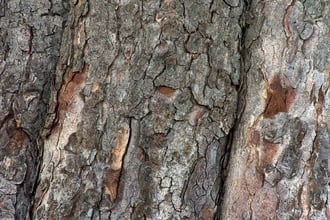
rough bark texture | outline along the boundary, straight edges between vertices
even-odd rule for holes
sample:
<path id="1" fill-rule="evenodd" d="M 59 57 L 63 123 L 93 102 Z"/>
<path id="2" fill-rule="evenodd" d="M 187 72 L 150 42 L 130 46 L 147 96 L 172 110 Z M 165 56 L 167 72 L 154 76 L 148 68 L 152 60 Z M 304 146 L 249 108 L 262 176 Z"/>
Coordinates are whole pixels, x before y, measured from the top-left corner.
<path id="1" fill-rule="evenodd" d="M 35 193 L 36 181 L 39 174 L 39 166 L 42 162 L 41 158 L 43 147 L 43 140 L 40 136 L 44 125 L 44 121 L 47 114 L 47 107 L 49 100 L 50 86 L 60 52 L 60 46 L 65 15 L 69 9 L 61 1 L 9 0 L 11 1 L 1 0 L 0 5 L 0 102 L 0 219 L 22 219 L 26 216 Z"/>
<path id="2" fill-rule="evenodd" d="M 330 218 L 327 204 L 328 186 L 328 151 L 330 143 L 330 20 L 329 1 L 323 0 L 288 1 L 229 0 L 189 1 L 159 0 L 78 0 L 74 1 L 50 0 L 0 0 L 0 202 L 0 219 L 319 219 Z"/>

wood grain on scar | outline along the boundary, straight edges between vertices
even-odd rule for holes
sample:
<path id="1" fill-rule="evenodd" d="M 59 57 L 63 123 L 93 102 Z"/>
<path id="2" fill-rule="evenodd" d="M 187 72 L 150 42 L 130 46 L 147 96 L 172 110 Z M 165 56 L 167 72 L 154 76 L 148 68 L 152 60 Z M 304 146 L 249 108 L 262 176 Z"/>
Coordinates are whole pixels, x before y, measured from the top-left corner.
<path id="1" fill-rule="evenodd" d="M 126 151 L 128 144 L 130 132 L 128 128 L 121 128 L 117 133 L 117 135 L 116 146 L 112 148 L 111 153 L 110 163 L 110 167 L 108 169 L 105 174 L 105 193 L 109 195 L 112 201 L 114 201 L 117 197 L 120 178 L 123 162 L 124 155 Z"/>

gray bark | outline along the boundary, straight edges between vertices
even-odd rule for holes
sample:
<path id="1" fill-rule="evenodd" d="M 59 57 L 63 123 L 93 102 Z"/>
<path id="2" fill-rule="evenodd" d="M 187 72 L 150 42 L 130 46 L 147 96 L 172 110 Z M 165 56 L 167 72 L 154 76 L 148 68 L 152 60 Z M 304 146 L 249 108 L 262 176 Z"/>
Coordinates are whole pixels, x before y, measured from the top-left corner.
<path id="1" fill-rule="evenodd" d="M 329 1 L 313 0 L 298 1 L 218 0 L 206 1 L 140 0 L 78 0 L 74 1 L 2 0 L 0 4 L 0 56 L 1 60 L 0 91 L 0 219 L 323 219 L 330 218 L 327 204 L 328 186 L 328 152 L 330 140 L 330 57 L 330 25 Z"/>
<path id="2" fill-rule="evenodd" d="M 40 135 L 42 131 L 47 113 L 51 83 L 60 53 L 60 43 L 62 39 L 63 23 L 69 8 L 65 7 L 61 1 L 38 1 L 0 0 L 0 7 L 0 93 L 0 219 L 22 219 L 29 214 L 29 210 L 31 206 L 37 185 L 37 178 L 39 174 L 39 167 L 42 162 L 43 140 Z"/>

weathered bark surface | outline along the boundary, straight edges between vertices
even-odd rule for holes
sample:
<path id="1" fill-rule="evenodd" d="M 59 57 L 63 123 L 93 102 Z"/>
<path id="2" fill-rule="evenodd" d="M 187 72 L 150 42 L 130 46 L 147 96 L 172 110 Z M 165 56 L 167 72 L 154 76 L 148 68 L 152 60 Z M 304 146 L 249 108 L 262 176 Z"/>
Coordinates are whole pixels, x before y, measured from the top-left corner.
<path id="1" fill-rule="evenodd" d="M 267 1 L 211 0 L 207 1 L 141 0 L 78 0 L 74 1 L 2 0 L 0 4 L 1 70 L 0 79 L 0 219 L 277 219 L 327 219 L 326 212 L 330 121 L 329 2 L 324 0 L 286 1 Z"/>
<path id="2" fill-rule="evenodd" d="M 67 9 L 62 1 L 9 0 L 11 1 L 1 0 L 0 5 L 0 117 L 0 219 L 23 219 L 26 215 L 34 195 L 42 152 L 43 141 L 40 137 L 47 111 L 47 104 L 49 100 L 49 89 L 60 52 L 59 50 L 61 41 L 63 23 Z"/>
<path id="3" fill-rule="evenodd" d="M 232 147 L 229 172 L 225 190 L 225 198 L 222 207 L 222 219 L 329 219 L 329 208 L 327 204 L 328 186 L 328 162 L 330 142 L 330 89 L 330 60 L 329 56 L 330 48 L 330 18 L 329 1 L 262 1 L 252 0 L 245 10 L 245 30 L 243 46 L 244 67 L 242 73 L 246 92 L 244 96 L 245 105 L 244 112 L 235 131 Z"/>
<path id="4" fill-rule="evenodd" d="M 44 142 L 43 161 L 32 212 L 35 219 L 64 218 L 138 219 L 143 218 L 156 219 L 211 218 L 216 210 L 221 177 L 219 171 L 220 161 L 224 160 L 230 131 L 234 124 L 237 101 L 237 88 L 239 84 L 240 58 L 237 51 L 240 43 L 240 32 L 239 19 L 243 5 L 232 8 L 223 1 L 206 2 L 190 1 L 183 2 L 171 1 L 128 1 L 124 2 L 92 1 L 79 1 L 71 7 L 62 38 L 61 52 L 51 90 L 51 97 L 47 111 L 47 121 L 42 138 Z"/>

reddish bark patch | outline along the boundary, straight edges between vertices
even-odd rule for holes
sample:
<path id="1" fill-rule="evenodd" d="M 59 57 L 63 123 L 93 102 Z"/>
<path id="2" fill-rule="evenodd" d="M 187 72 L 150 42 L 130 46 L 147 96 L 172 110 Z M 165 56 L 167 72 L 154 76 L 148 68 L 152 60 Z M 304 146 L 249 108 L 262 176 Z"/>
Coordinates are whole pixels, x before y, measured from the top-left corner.
<path id="1" fill-rule="evenodd" d="M 13 128 L 14 130 L 9 132 L 11 133 L 10 141 L 5 148 L 6 152 L 7 152 L 7 156 L 15 156 L 19 154 L 20 150 L 27 146 L 29 142 L 28 140 L 29 140 L 26 134 L 20 129 Z"/>
<path id="2" fill-rule="evenodd" d="M 245 177 L 244 181 L 246 185 L 247 189 L 247 192 L 249 192 L 249 197 L 254 194 L 257 190 L 261 188 L 263 183 L 263 178 L 262 173 L 258 170 L 257 166 L 257 161 L 258 159 L 253 156 L 252 155 L 254 161 L 247 164 L 246 163 L 247 168 L 245 171 L 244 175 Z"/>
<path id="3" fill-rule="evenodd" d="M 262 167 L 263 167 L 268 164 L 272 163 L 272 162 L 278 151 L 278 145 L 270 142 L 264 139 L 263 142 L 263 155 L 264 153 L 261 163 L 262 161 Z"/>
<path id="4" fill-rule="evenodd" d="M 252 127 L 253 128 L 248 128 L 247 133 L 247 143 L 253 145 L 257 146 L 259 150 L 260 148 L 259 155 L 259 159 L 260 163 L 258 165 L 258 170 L 262 172 L 265 166 L 271 163 L 272 163 L 278 152 L 278 144 L 273 143 L 261 137 L 260 131 L 259 131 Z"/>
<path id="5" fill-rule="evenodd" d="M 202 219 L 205 220 L 211 220 L 213 219 L 213 215 L 212 208 L 208 206 L 207 206 L 203 208 L 202 213 Z"/>
<path id="6" fill-rule="evenodd" d="M 81 89 L 81 85 L 84 84 L 88 74 L 88 66 L 84 66 L 83 70 L 80 74 L 80 72 L 74 72 L 71 70 L 69 70 L 64 79 L 64 83 L 60 91 L 59 98 L 58 103 L 59 101 L 59 110 L 63 111 L 65 112 L 69 110 L 69 106 L 73 103 L 75 99 L 74 99 L 77 94 Z"/>
<path id="7" fill-rule="evenodd" d="M 169 97 L 171 97 L 175 95 L 176 89 L 174 89 L 170 87 L 162 86 L 158 86 L 160 87 L 157 87 L 156 91 L 162 95 Z"/>
<path id="8" fill-rule="evenodd" d="M 278 200 L 275 190 L 275 189 L 266 184 L 265 186 L 256 192 L 253 201 L 251 205 L 251 208 L 253 212 L 254 219 L 276 219 L 276 211 Z"/>
<path id="9" fill-rule="evenodd" d="M 156 96 L 154 97 L 160 101 L 167 103 L 171 103 L 177 92 L 177 90 L 173 88 L 165 86 L 161 86 L 157 87 L 155 92 Z"/>
<path id="10" fill-rule="evenodd" d="M 296 93 L 295 89 L 291 88 L 287 88 L 284 86 L 282 86 L 281 80 L 279 75 L 276 75 L 272 80 L 267 91 L 266 107 L 264 112 L 263 114 L 265 118 L 269 118 L 279 113 L 280 112 L 288 112 L 291 105 L 295 99 Z"/>
<path id="11" fill-rule="evenodd" d="M 258 145 L 260 144 L 260 141 L 261 137 L 260 132 L 256 130 L 253 128 L 248 128 L 247 135 L 247 141 L 249 144 Z"/>

